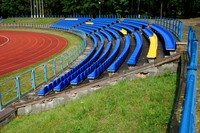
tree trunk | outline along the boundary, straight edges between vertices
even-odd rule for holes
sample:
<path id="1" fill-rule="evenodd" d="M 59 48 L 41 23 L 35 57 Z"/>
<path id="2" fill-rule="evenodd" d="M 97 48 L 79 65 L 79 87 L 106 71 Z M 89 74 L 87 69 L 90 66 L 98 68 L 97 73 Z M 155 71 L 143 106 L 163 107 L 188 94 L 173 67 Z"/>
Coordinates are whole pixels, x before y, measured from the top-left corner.
<path id="1" fill-rule="evenodd" d="M 137 14 L 139 14 L 140 6 L 140 0 L 138 0 L 138 3 Z"/>
<path id="2" fill-rule="evenodd" d="M 160 17 L 162 17 L 163 7 L 163 1 L 161 1 L 160 13 Z"/>

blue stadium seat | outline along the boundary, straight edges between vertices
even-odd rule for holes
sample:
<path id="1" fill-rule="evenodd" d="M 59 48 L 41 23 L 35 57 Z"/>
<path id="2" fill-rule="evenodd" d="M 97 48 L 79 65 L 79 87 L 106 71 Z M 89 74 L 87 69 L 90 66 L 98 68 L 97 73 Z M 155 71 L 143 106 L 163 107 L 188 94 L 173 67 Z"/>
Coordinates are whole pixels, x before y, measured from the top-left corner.
<path id="1" fill-rule="evenodd" d="M 119 23 L 114 26 L 117 26 L 123 28 L 127 30 L 132 33 L 136 30 L 132 27 L 131 26 L 120 23 Z"/>
<path id="2" fill-rule="evenodd" d="M 86 76 L 88 75 L 95 69 L 95 65 L 94 61 L 95 63 L 98 59 L 103 50 L 104 46 L 102 45 L 101 45 L 98 50 L 90 61 L 83 66 L 82 66 L 84 69 L 84 71 L 79 71 L 82 69 L 79 69 L 77 75 L 74 77 L 73 78 L 70 83 L 70 84 L 75 85 L 77 85 L 88 77 Z M 80 75 L 82 76 L 79 76 Z"/>
<path id="3" fill-rule="evenodd" d="M 153 31 L 148 28 L 144 28 L 143 31 L 148 37 L 152 37 L 154 33 Z"/>
<path id="4" fill-rule="evenodd" d="M 126 19 L 122 22 L 128 22 L 129 23 L 143 25 L 145 27 L 146 27 L 150 24 L 148 22 L 136 20 L 130 19 Z"/>
<path id="5" fill-rule="evenodd" d="M 91 34 L 89 35 L 92 37 L 93 41 L 94 48 L 95 47 L 99 46 L 98 45 L 98 40 L 96 36 L 97 35 Z"/>
<path id="6" fill-rule="evenodd" d="M 63 28 L 61 27 L 65 28 L 63 27 L 73 28 L 75 26 L 80 25 L 80 24 L 85 22 L 91 19 L 89 18 L 78 18 L 76 19 L 73 18 L 69 19 L 61 20 L 54 24 L 49 27 L 52 28 Z"/>
<path id="7" fill-rule="evenodd" d="M 112 41 L 112 37 L 108 32 L 104 30 L 100 30 L 100 32 L 104 34 L 108 40 L 108 41 Z"/>
<path id="8" fill-rule="evenodd" d="M 119 56 L 107 69 L 107 70 L 112 72 L 116 72 L 120 66 L 125 60 L 129 52 L 130 44 L 131 40 L 130 35 L 126 35 L 125 37 L 126 39 L 125 46 L 122 52 Z"/>
<path id="9" fill-rule="evenodd" d="M 120 34 L 116 31 L 110 28 L 108 28 L 104 29 L 114 35 L 116 39 L 119 39 L 120 38 Z"/>
<path id="10" fill-rule="evenodd" d="M 140 29 L 142 29 L 142 25 L 137 23 L 133 23 L 124 21 L 119 24 L 121 24 L 130 26 L 135 28 L 139 30 Z"/>
<path id="11" fill-rule="evenodd" d="M 90 79 L 94 79 L 98 77 L 102 72 L 103 74 L 103 70 L 104 72 L 112 62 L 113 62 L 117 55 L 119 51 L 120 47 L 120 39 L 117 39 L 116 42 L 115 48 L 114 49 L 110 56 L 97 68 L 91 73 L 88 75 L 89 80 Z"/>
<path id="12" fill-rule="evenodd" d="M 96 32 L 95 34 L 100 38 L 101 42 L 101 43 L 103 46 L 105 42 L 104 37 L 100 32 Z"/>
<path id="13" fill-rule="evenodd" d="M 127 62 L 128 65 L 136 65 L 138 59 L 140 55 L 142 49 L 142 45 L 143 41 L 142 37 L 139 31 L 137 31 L 134 33 L 136 41 L 136 46 L 134 51 Z"/>
<path id="14" fill-rule="evenodd" d="M 165 45 L 164 43 L 164 45 L 166 50 L 175 50 L 176 48 L 176 41 L 174 37 L 171 32 L 170 32 L 164 28 L 156 24 L 152 24 L 151 27 L 152 29 L 156 31 L 163 37 Z"/>

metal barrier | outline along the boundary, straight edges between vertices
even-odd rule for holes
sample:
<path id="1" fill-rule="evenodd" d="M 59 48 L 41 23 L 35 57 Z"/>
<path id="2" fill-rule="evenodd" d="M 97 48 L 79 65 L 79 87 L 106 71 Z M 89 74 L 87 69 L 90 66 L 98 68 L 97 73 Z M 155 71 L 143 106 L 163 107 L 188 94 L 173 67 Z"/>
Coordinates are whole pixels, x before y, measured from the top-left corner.
<path id="1" fill-rule="evenodd" d="M 71 18 L 93 18 L 93 15 L 82 15 L 76 14 L 74 15 L 69 15 L 66 17 Z"/>
<path id="2" fill-rule="evenodd" d="M 44 18 L 64 18 L 64 15 L 45 15 Z M 31 16 L 27 15 L 24 15 L 20 16 L 8 16 L 8 18 L 31 18 Z M 36 17 L 39 18 L 41 17 Z"/>
<path id="3" fill-rule="evenodd" d="M 189 66 L 187 66 L 186 86 L 186 94 L 185 99 L 184 106 L 180 128 L 180 133 L 195 133 L 196 131 L 196 94 L 197 76 L 197 72 L 198 66 L 197 68 L 198 62 L 198 40 L 197 40 L 195 31 L 191 28 L 193 27 L 189 27 L 188 36 L 188 54 L 190 59 Z"/>
<path id="4" fill-rule="evenodd" d="M 155 23 L 165 28 L 171 32 L 182 42 L 183 22 L 182 22 L 179 20 L 168 18 L 159 17 L 155 17 L 154 19 L 154 23 Z M 138 19 L 144 21 L 148 21 L 146 22 L 152 23 L 152 19 L 151 16 L 141 15 L 126 15 L 126 18 L 134 19 Z"/>
<path id="5" fill-rule="evenodd" d="M 151 23 L 152 21 L 152 17 L 151 16 L 141 15 L 126 15 L 125 18 L 135 19 L 139 19 L 143 21 L 146 21 Z"/>
<path id="6" fill-rule="evenodd" d="M 182 41 L 182 34 L 183 26 L 183 22 L 179 20 L 169 18 L 165 18 L 155 17 L 155 23 L 165 28 L 170 31 L 181 41 Z"/>
<path id="7" fill-rule="evenodd" d="M 56 76 L 57 74 L 64 71 L 66 67 L 73 62 L 78 56 L 80 56 L 86 47 L 86 37 L 85 33 L 79 30 L 73 29 L 75 30 L 66 30 L 63 26 L 63 29 L 58 28 L 60 29 L 58 30 L 63 30 L 67 32 L 80 36 L 83 40 L 80 44 L 69 49 L 59 56 L 49 61 L 23 73 L 15 77 L 8 79 L 4 81 L 0 82 L 0 110 L 13 102 L 17 99 L 20 99 L 22 96 L 35 89 L 40 85 L 44 83 L 50 81 L 48 80 Z M 41 25 L 21 24 L 0 24 L 0 26 L 16 28 L 19 27 L 40 28 L 47 28 L 50 26 L 48 25 Z"/>

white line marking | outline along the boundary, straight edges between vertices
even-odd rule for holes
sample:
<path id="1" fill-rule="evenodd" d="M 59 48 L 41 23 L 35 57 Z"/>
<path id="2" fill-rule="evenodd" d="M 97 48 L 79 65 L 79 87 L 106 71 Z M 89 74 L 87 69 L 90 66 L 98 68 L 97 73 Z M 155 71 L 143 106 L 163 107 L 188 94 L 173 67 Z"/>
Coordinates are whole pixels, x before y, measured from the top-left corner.
<path id="1" fill-rule="evenodd" d="M 0 44 L 0 47 L 5 45 L 5 44 L 9 42 L 9 38 L 5 36 L 1 35 L 0 36 L 7 39 L 7 41 L 2 44 Z"/>

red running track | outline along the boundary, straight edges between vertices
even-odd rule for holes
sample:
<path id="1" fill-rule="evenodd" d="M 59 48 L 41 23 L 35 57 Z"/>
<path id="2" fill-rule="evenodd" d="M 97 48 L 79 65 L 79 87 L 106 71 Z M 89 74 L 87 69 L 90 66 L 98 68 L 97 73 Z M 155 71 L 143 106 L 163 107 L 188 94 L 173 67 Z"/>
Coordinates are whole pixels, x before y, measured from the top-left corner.
<path id="1" fill-rule="evenodd" d="M 3 75 L 26 67 L 41 61 L 49 57 L 58 53 L 64 49 L 65 49 L 68 43 L 66 39 L 55 35 L 49 34 L 40 33 L 32 32 L 12 31 L 0 30 L 0 36 L 8 37 L 9 41 L 3 45 L 0 44 L 0 75 Z"/>

